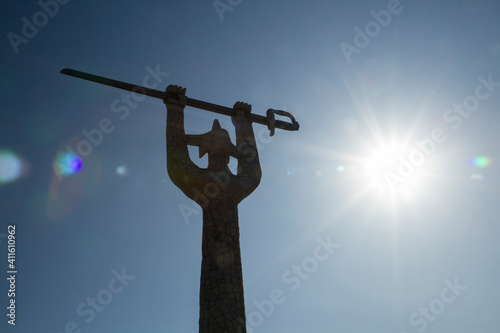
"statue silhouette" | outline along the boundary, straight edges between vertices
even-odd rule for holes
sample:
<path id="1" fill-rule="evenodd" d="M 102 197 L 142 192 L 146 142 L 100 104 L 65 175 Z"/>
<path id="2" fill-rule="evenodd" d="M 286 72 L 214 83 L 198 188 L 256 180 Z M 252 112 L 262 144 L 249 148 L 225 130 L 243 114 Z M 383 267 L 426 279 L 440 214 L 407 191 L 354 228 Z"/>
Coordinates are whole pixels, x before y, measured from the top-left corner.
<path id="1" fill-rule="evenodd" d="M 186 89 L 178 86 L 169 85 L 165 92 L 71 69 L 65 67 L 60 73 L 163 100 L 167 107 L 166 145 L 167 149 L 167 168 L 170 178 L 183 193 L 203 208 L 202 264 L 200 296 L 200 332 L 246 332 L 246 328 L 237 207 L 240 202 L 254 191 L 260 183 L 261 171 L 252 122 L 267 125 L 272 137 L 276 128 L 292 131 L 299 130 L 299 124 L 291 114 L 282 110 L 268 109 L 265 117 L 251 113 L 251 105 L 237 101 L 232 109 L 222 106 L 186 97 Z M 225 115 L 231 116 L 236 130 L 236 146 L 232 144 L 228 132 L 215 120 L 211 131 L 201 135 L 186 135 L 184 129 L 184 109 L 186 105 Z M 208 154 L 208 168 L 202 169 L 192 162 L 189 156 L 187 145 L 199 146 L 199 157 Z M 239 160 L 236 176 L 231 172 L 228 165 L 231 156 Z M 288 117 L 291 123 L 275 119 L 275 115 Z"/>
<path id="2" fill-rule="evenodd" d="M 202 207 L 203 213 L 202 262 L 200 289 L 200 310 L 199 333 L 246 332 L 243 283 L 239 237 L 238 214 L 237 205 L 256 189 L 261 179 L 261 171 L 252 123 L 246 116 L 251 110 L 251 105 L 240 102 L 235 103 L 233 121 L 236 131 L 236 146 L 232 144 L 228 132 L 220 127 L 219 121 L 215 120 L 211 131 L 201 135 L 186 135 L 184 128 L 184 110 L 186 103 L 185 88 L 171 85 L 166 88 L 167 94 L 177 96 L 164 99 L 167 109 L 166 143 L 167 149 L 167 168 L 169 176 L 173 182 L 184 194 Z M 208 165 L 206 169 L 198 167 L 189 157 L 187 145 L 198 146 L 200 158 L 208 153 Z M 235 176 L 227 166 L 231 156 L 238 160 L 238 168 Z"/>

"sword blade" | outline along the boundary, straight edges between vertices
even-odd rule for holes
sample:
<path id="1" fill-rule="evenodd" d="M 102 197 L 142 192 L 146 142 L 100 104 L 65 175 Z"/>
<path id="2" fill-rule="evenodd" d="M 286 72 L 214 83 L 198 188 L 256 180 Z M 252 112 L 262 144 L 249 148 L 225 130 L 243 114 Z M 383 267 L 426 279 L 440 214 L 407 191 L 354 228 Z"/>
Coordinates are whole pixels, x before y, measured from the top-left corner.
<path id="1" fill-rule="evenodd" d="M 163 99 L 170 97 L 176 98 L 173 96 L 169 96 L 166 92 L 132 84 L 87 73 L 67 68 L 61 70 L 61 73 L 67 75 L 90 81 L 109 86 L 156 98 Z M 235 111 L 231 108 L 191 98 L 187 97 L 186 105 L 192 107 L 232 117 Z M 293 130 L 298 130 L 298 123 L 290 123 L 278 120 L 275 120 L 274 126 L 281 129 L 295 131 Z M 270 125 L 269 121 L 267 117 L 251 113 L 247 117 L 253 122 L 268 126 Z"/>

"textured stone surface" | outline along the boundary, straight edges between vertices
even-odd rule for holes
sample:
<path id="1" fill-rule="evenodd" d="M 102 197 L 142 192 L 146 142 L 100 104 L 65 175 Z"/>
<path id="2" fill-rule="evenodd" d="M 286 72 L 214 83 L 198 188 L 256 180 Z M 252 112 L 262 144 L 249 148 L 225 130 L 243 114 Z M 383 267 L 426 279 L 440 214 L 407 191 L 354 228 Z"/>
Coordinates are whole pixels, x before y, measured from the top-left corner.
<path id="1" fill-rule="evenodd" d="M 203 153 L 208 152 L 209 164 L 206 169 L 200 168 L 190 160 L 187 148 L 187 139 L 184 130 L 184 123 L 185 89 L 170 85 L 166 92 L 178 94 L 179 98 L 166 100 L 167 110 L 167 170 L 172 181 L 190 198 L 199 204 L 203 210 L 202 262 L 200 288 L 200 306 L 199 333 L 246 332 L 242 270 L 239 237 L 238 214 L 237 205 L 259 185 L 261 172 L 252 124 L 244 115 L 249 112 L 251 107 L 247 104 L 239 102 L 234 105 L 235 113 L 233 120 L 236 130 L 236 146 L 232 145 L 226 131 L 215 123 L 211 131 L 201 136 L 190 136 L 191 144 L 199 141 Z M 227 165 L 229 154 L 239 159 L 237 175 L 232 174 Z"/>

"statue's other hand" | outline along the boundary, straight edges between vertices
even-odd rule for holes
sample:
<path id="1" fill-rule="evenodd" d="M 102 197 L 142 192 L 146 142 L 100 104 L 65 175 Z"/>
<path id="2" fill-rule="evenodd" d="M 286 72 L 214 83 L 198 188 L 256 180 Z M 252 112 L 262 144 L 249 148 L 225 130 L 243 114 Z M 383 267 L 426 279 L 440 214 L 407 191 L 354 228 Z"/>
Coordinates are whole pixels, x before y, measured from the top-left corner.
<path id="1" fill-rule="evenodd" d="M 234 115 L 232 120 L 234 125 L 236 121 L 237 122 L 244 120 L 248 120 L 246 116 L 248 114 L 251 112 L 251 106 L 250 104 L 239 101 L 234 104 L 233 109 L 235 111 L 235 115 Z"/>
<path id="2" fill-rule="evenodd" d="M 187 89 L 180 86 L 174 85 L 169 85 L 166 89 L 166 94 L 170 95 L 164 99 L 164 103 L 168 106 L 176 106 L 185 107 L 187 101 L 187 97 L 185 96 L 186 90 Z"/>

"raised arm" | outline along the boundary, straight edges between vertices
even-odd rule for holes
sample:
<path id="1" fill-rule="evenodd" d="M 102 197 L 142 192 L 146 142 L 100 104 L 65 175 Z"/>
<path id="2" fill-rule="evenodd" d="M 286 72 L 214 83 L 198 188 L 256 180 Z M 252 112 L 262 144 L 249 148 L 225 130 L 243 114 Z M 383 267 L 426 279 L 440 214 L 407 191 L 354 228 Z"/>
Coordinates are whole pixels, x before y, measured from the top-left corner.
<path id="1" fill-rule="evenodd" d="M 232 107 L 235 111 L 235 115 L 232 120 L 236 130 L 236 146 L 239 153 L 238 162 L 238 170 L 237 175 L 239 186 L 243 188 L 245 197 L 251 193 L 259 185 L 262 174 L 259 159 L 255 137 L 252 126 L 252 122 L 247 117 L 251 110 L 251 105 L 242 102 L 238 102 Z"/>
<path id="2" fill-rule="evenodd" d="M 184 127 L 184 110 L 187 99 L 185 95 L 186 89 L 175 85 L 169 85 L 166 90 L 167 93 L 176 96 L 176 98 L 168 98 L 163 101 L 167 107 L 166 142 L 167 160 L 167 169 L 169 176 L 175 185 L 181 189 L 184 194 L 201 205 L 205 203 L 200 202 L 200 193 L 207 182 L 206 177 L 206 172 L 191 161 L 189 155 Z"/>

